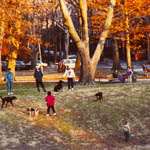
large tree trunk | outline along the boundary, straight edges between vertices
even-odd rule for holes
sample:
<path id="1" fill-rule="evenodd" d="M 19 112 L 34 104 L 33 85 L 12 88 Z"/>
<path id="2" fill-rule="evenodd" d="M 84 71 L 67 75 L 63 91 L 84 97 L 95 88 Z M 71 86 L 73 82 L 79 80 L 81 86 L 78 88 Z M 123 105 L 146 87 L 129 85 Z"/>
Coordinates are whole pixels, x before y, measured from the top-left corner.
<path id="1" fill-rule="evenodd" d="M 77 53 L 77 57 L 76 62 L 75 69 L 78 70 L 80 69 L 81 61 L 81 57 L 78 51 Z"/>
<path id="2" fill-rule="evenodd" d="M 17 56 L 17 51 L 16 50 L 12 50 L 9 55 L 8 64 L 8 68 L 11 68 L 12 72 L 14 76 L 14 80 L 16 81 L 15 73 L 15 69 Z"/>
<path id="3" fill-rule="evenodd" d="M 2 46 L 2 42 L 4 35 L 4 21 L 1 20 L 0 31 L 0 64 L 3 64 L 1 62 L 1 58 Z M 0 65 L 0 83 L 3 83 L 2 76 L 2 65 Z M 4 15 L 5 14 L 1 14 L 1 16 Z M 3 17 L 4 17 L 5 16 L 3 16 Z"/>
<path id="4" fill-rule="evenodd" d="M 82 55 L 81 60 L 81 65 L 82 63 L 81 67 L 80 72 L 81 70 L 80 77 L 80 81 L 79 79 L 80 83 L 85 84 L 94 84 L 95 80 L 94 78 L 95 70 L 93 70 L 94 68 L 91 63 L 91 61 L 89 56 L 84 50 L 83 54 L 80 55 Z"/>
<path id="5" fill-rule="evenodd" d="M 64 0 L 59 0 L 60 2 L 61 7 L 66 23 L 65 21 L 65 25 L 69 28 L 69 31 L 76 44 L 78 49 L 81 56 L 81 72 L 82 70 L 80 77 L 81 77 L 80 80 L 82 83 L 87 84 L 88 83 L 93 84 L 95 80 L 94 76 L 98 62 L 99 60 L 104 47 L 104 44 L 109 32 L 112 20 L 114 8 L 116 1 L 117 0 L 110 0 L 110 4 L 109 4 L 107 17 L 105 23 L 103 32 L 102 32 L 96 49 L 94 54 L 92 58 L 90 58 L 89 51 L 89 39 L 88 30 L 87 11 L 87 1 L 85 0 L 79 0 L 79 4 L 81 12 L 82 22 L 82 33 L 83 33 L 82 37 L 79 36 L 74 26 L 65 2 Z"/>
<path id="6" fill-rule="evenodd" d="M 2 76 L 2 65 L 0 65 L 0 83 L 3 83 Z M 2 64 L 1 61 L 1 55 L 2 43 L 0 41 L 0 64 Z"/>
<path id="7" fill-rule="evenodd" d="M 147 52 L 148 56 L 147 59 L 148 57 L 148 62 L 150 62 L 150 33 L 148 33 L 147 36 Z"/>
<path id="8" fill-rule="evenodd" d="M 120 70 L 121 68 L 119 55 L 118 42 L 116 38 L 114 38 L 113 43 L 113 65 L 112 69 L 115 70 Z"/>
<path id="9" fill-rule="evenodd" d="M 130 26 L 129 28 L 129 22 L 128 13 L 126 9 L 125 10 L 125 18 L 126 32 L 126 47 L 127 61 L 127 67 L 130 67 L 130 69 L 132 65 L 131 64 L 131 56 L 130 43 L 130 35 L 129 30 Z M 126 6 L 127 4 L 127 0 L 125 0 L 125 7 L 128 7 Z"/>

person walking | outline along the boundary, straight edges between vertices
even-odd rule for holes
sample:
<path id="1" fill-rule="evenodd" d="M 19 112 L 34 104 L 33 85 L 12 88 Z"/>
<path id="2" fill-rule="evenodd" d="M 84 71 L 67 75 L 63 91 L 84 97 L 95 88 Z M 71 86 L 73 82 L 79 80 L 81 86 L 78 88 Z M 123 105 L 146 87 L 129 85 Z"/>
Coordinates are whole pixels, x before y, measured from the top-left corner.
<path id="1" fill-rule="evenodd" d="M 128 142 L 131 136 L 130 126 L 128 121 L 125 121 L 124 126 L 123 124 L 123 128 L 125 139 L 125 141 Z"/>
<path id="2" fill-rule="evenodd" d="M 34 73 L 34 77 L 36 81 L 36 86 L 39 93 L 40 91 L 39 85 L 40 87 L 40 84 L 44 92 L 46 92 L 46 90 L 42 81 L 43 76 L 43 72 L 42 74 L 40 67 L 37 66 Z"/>
<path id="3" fill-rule="evenodd" d="M 5 80 L 7 84 L 7 93 L 8 95 L 13 94 L 12 91 L 13 86 L 14 76 L 12 72 L 11 73 L 11 68 L 8 68 L 6 73 L 5 76 Z"/>
<path id="4" fill-rule="evenodd" d="M 68 89 L 70 92 L 71 88 L 73 90 L 74 89 L 74 85 L 75 73 L 73 69 L 69 68 L 69 66 L 67 66 L 65 72 L 63 76 L 63 79 L 66 75 L 67 76 L 68 84 Z"/>
<path id="5" fill-rule="evenodd" d="M 45 101 L 46 99 L 47 105 L 47 112 L 46 116 L 49 116 L 50 114 L 50 109 L 52 109 L 53 113 L 53 115 L 56 115 L 56 112 L 54 106 L 55 98 L 51 93 L 51 91 L 47 92 L 47 95 Z"/>

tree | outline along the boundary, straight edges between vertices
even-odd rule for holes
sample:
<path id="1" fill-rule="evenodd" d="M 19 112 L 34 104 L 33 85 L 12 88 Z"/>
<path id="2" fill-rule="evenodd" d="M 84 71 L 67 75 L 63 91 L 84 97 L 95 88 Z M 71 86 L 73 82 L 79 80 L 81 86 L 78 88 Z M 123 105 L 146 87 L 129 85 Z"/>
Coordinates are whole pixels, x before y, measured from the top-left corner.
<path id="1" fill-rule="evenodd" d="M 81 57 L 81 64 L 82 74 L 81 78 L 82 78 L 81 82 L 85 84 L 93 84 L 94 82 L 94 76 L 98 62 L 102 53 L 104 46 L 105 41 L 108 35 L 110 27 L 112 21 L 114 8 L 116 1 L 117 0 L 110 0 L 109 7 L 108 5 L 107 17 L 105 21 L 104 28 L 99 39 L 96 49 L 92 57 L 93 58 L 90 58 L 89 45 L 89 38 L 88 27 L 87 8 L 87 1 L 85 0 L 79 0 L 79 6 L 81 11 L 82 25 L 83 33 L 83 37 L 80 38 L 74 26 L 68 10 L 66 4 L 64 0 L 59 0 L 62 11 L 66 22 L 65 23 L 65 24 L 68 28 L 71 35 L 76 44 Z"/>
<path id="2" fill-rule="evenodd" d="M 15 67 L 16 59 L 18 54 L 21 41 L 21 37 L 22 38 L 26 36 L 25 34 L 29 25 L 27 21 L 24 19 L 25 17 L 26 12 L 28 12 L 27 2 L 26 4 L 25 1 L 21 1 L 13 0 L 14 1 L 9 0 L 7 1 L 1 0 L 1 6 L 0 8 L 3 13 L 2 12 L 1 19 L 2 23 L 0 27 L 3 29 L 3 36 L 1 36 L 1 42 L 2 46 L 1 47 L 2 55 L 7 55 L 8 65 L 9 68 L 11 68 L 15 77 Z M 23 8 L 25 9 L 22 9 Z"/>

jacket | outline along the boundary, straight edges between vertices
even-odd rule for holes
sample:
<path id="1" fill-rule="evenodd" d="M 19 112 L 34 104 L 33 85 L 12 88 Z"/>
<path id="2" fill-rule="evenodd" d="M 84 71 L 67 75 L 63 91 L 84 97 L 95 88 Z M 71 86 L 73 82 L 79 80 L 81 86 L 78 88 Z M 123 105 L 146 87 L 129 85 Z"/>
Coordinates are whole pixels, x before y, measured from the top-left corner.
<path id="1" fill-rule="evenodd" d="M 48 95 L 46 98 L 47 106 L 54 106 L 55 97 L 52 95 Z"/>
<path id="2" fill-rule="evenodd" d="M 13 73 L 9 71 L 7 72 L 6 73 L 5 78 L 6 82 L 10 82 L 9 81 L 13 82 L 14 78 Z"/>
<path id="3" fill-rule="evenodd" d="M 42 81 L 42 79 L 43 75 L 41 71 L 35 71 L 34 74 L 34 78 L 38 81 Z"/>
<path id="4" fill-rule="evenodd" d="M 64 72 L 63 79 L 66 75 L 67 77 L 68 78 L 75 78 L 75 74 L 73 69 L 72 69 L 67 70 L 66 68 L 65 74 Z"/>

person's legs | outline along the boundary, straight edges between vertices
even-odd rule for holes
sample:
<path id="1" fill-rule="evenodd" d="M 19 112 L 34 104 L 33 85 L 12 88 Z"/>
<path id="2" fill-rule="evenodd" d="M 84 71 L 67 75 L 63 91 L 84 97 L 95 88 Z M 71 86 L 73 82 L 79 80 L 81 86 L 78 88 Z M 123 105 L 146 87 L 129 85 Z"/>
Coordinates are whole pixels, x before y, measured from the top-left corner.
<path id="1" fill-rule="evenodd" d="M 40 92 L 39 85 L 39 81 L 36 80 L 36 85 L 38 92 Z"/>
<path id="2" fill-rule="evenodd" d="M 54 106 L 51 106 L 53 113 L 56 113 Z"/>
<path id="3" fill-rule="evenodd" d="M 10 92 L 12 95 L 12 92 L 13 82 L 10 82 Z"/>
<path id="4" fill-rule="evenodd" d="M 132 73 L 129 77 L 129 80 L 131 84 L 132 82 Z"/>
<path id="5" fill-rule="evenodd" d="M 74 88 L 74 85 L 73 78 L 71 78 L 71 87 Z"/>
<path id="6" fill-rule="evenodd" d="M 124 132 L 125 137 L 125 141 L 128 142 L 130 137 L 130 133 L 128 132 Z"/>
<path id="7" fill-rule="evenodd" d="M 68 78 L 68 89 L 70 89 L 71 82 L 71 78 Z"/>
<path id="8" fill-rule="evenodd" d="M 39 82 L 44 92 L 46 92 L 43 82 L 41 82 L 43 81 Z"/>
<path id="9" fill-rule="evenodd" d="M 50 110 L 50 106 L 47 106 L 47 115 L 49 115 Z"/>
<path id="10" fill-rule="evenodd" d="M 8 80 L 7 85 L 7 93 L 10 94 L 10 82 Z"/>

